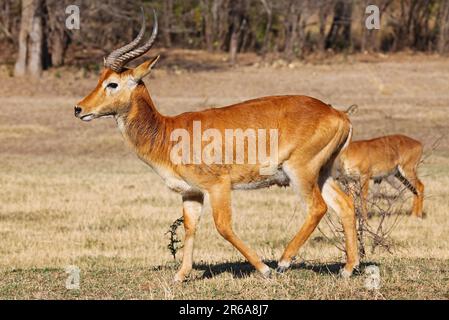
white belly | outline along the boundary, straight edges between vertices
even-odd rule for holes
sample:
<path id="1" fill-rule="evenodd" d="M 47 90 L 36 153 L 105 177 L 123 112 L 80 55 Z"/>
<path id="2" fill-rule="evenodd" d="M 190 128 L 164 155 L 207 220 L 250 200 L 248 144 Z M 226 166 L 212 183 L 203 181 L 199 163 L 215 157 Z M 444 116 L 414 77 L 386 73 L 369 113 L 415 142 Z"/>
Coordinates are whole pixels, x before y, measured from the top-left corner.
<path id="1" fill-rule="evenodd" d="M 184 193 L 191 192 L 196 190 L 198 189 L 190 185 L 184 180 L 179 177 L 169 170 L 161 166 L 152 166 L 155 171 L 163 180 L 165 184 L 169 189 L 178 193 Z"/>
<path id="2" fill-rule="evenodd" d="M 232 185 L 232 190 L 248 190 L 264 188 L 274 185 L 283 186 L 289 186 L 290 182 L 288 177 L 282 169 L 279 169 L 274 175 L 268 176 L 262 176 L 260 180 L 255 181 L 247 183 L 237 183 Z"/>

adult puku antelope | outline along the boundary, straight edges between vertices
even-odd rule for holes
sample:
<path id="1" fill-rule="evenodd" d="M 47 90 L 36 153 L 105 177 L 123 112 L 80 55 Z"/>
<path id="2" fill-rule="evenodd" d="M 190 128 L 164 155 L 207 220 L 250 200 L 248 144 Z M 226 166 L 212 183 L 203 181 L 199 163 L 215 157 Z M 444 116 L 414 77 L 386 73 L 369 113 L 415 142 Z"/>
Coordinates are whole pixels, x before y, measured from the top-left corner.
<path id="1" fill-rule="evenodd" d="M 193 250 L 195 233 L 201 213 L 205 195 L 209 195 L 214 221 L 218 232 L 238 250 L 259 271 L 265 276 L 269 276 L 270 269 L 253 250 L 248 247 L 233 231 L 231 219 L 231 190 L 236 189 L 251 189 L 275 185 L 292 185 L 306 206 L 308 214 L 302 227 L 287 246 L 278 264 L 277 271 L 282 273 L 290 266 L 292 259 L 314 230 L 329 207 L 341 215 L 346 241 L 347 262 L 341 272 L 342 276 L 350 276 L 359 262 L 357 249 L 355 219 L 353 201 L 339 187 L 331 176 L 331 170 L 336 158 L 349 143 L 352 133 L 350 121 L 345 114 L 314 98 L 303 96 L 275 96 L 260 98 L 221 108 L 185 113 L 171 117 L 163 115 L 158 112 L 142 79 L 148 75 L 160 56 L 143 63 L 133 69 L 125 68 L 126 63 L 150 51 L 158 32 L 157 17 L 154 11 L 154 25 L 151 37 L 139 47 L 145 31 L 145 18 L 138 36 L 131 43 L 112 52 L 104 61 L 105 67 L 95 89 L 75 106 L 75 116 L 85 121 L 107 116 L 113 116 L 125 140 L 134 150 L 140 159 L 150 166 L 165 182 L 168 187 L 182 195 L 185 233 L 184 252 L 181 268 L 175 276 L 175 281 L 183 281 L 192 269 Z M 261 164 L 211 164 L 173 163 L 170 159 L 170 154 L 177 141 L 170 141 L 171 132 L 180 128 L 192 133 L 194 122 L 201 122 L 202 130 L 213 129 L 223 133 L 228 129 L 278 129 L 278 152 L 277 161 L 270 175 L 260 174 Z"/>

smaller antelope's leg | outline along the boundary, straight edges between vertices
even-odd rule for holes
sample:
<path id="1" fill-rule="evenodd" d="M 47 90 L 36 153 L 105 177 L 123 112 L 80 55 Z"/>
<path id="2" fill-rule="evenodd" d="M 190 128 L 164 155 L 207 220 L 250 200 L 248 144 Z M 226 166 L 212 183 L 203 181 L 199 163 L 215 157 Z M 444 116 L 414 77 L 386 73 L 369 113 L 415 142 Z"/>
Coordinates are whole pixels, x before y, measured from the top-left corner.
<path id="1" fill-rule="evenodd" d="M 366 221 L 368 218 L 368 210 L 367 201 L 369 189 L 369 177 L 365 176 L 362 176 L 360 180 L 360 189 L 361 187 L 360 194 L 360 199 L 362 216 Z"/>
<path id="2" fill-rule="evenodd" d="M 182 264 L 179 270 L 175 276 L 174 281 L 179 282 L 183 282 L 192 269 L 193 257 L 194 243 L 194 239 L 197 225 L 199 221 L 201 215 L 204 197 L 203 194 L 197 194 L 183 195 L 183 215 L 184 221 L 185 237 L 183 249 L 183 255 Z"/>
<path id="3" fill-rule="evenodd" d="M 416 217 L 422 218 L 423 203 L 424 195 L 424 186 L 422 182 L 418 178 L 416 174 L 416 169 L 410 169 L 407 167 L 404 168 L 400 166 L 396 176 L 414 195 L 412 215 Z"/>
<path id="4" fill-rule="evenodd" d="M 231 190 L 231 186 L 229 178 L 224 178 L 222 183 L 214 185 L 208 190 L 215 224 L 217 229 L 221 236 L 232 244 L 264 277 L 269 277 L 271 273 L 270 269 L 259 257 L 256 252 L 249 248 L 234 232 L 232 226 Z"/>
<path id="5" fill-rule="evenodd" d="M 327 206 L 322 197 L 318 186 L 316 182 L 308 182 L 304 180 L 300 182 L 299 190 L 302 190 L 302 197 L 306 203 L 308 215 L 303 225 L 299 231 L 286 247 L 276 269 L 277 273 L 283 273 L 290 267 L 292 259 L 297 253 L 302 245 L 303 245 L 310 236 L 324 215 L 327 211 Z"/>
<path id="6" fill-rule="evenodd" d="M 417 177 L 416 184 L 416 189 L 418 193 L 414 198 L 413 209 L 413 215 L 417 217 L 422 218 L 423 216 L 423 210 L 424 190 L 424 185 Z"/>
<path id="7" fill-rule="evenodd" d="M 323 197 L 328 206 L 332 208 L 335 212 L 339 214 L 341 218 L 345 236 L 345 243 L 347 258 L 346 266 L 339 272 L 344 277 L 349 277 L 353 271 L 359 264 L 359 260 L 357 244 L 356 220 L 353 201 L 351 197 L 344 193 L 332 178 L 328 178 L 324 184 L 322 190 Z"/>

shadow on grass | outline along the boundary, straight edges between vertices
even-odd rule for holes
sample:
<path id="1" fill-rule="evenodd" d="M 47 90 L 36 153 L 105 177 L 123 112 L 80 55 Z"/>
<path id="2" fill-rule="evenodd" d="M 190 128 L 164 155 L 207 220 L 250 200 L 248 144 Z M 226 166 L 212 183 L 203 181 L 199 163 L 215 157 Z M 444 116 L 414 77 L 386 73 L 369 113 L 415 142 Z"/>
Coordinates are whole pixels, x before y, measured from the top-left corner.
<path id="1" fill-rule="evenodd" d="M 201 279 L 209 279 L 224 273 L 231 273 L 234 278 L 243 278 L 257 272 L 252 265 L 246 262 L 226 262 L 228 263 L 208 264 L 195 264 L 193 269 L 204 270 L 204 273 Z M 313 264 L 301 262 L 303 263 L 294 263 L 287 272 L 290 272 L 296 270 L 309 270 L 322 275 L 338 275 L 340 270 L 345 265 L 342 263 L 335 263 Z M 373 265 L 379 266 L 378 264 L 373 262 L 362 262 L 358 269 L 353 272 L 355 276 L 361 275 L 366 266 Z M 277 266 L 277 261 L 272 260 L 264 262 L 272 269 L 273 273 Z"/>

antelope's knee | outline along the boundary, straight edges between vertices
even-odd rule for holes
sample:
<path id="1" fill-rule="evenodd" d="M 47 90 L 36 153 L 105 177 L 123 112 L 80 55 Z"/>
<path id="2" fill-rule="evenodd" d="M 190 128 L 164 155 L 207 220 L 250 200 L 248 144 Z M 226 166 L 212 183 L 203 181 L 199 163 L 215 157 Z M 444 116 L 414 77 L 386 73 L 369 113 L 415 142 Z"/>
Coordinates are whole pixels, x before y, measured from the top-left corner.
<path id="1" fill-rule="evenodd" d="M 223 223 L 216 223 L 216 228 L 219 233 L 222 237 L 226 239 L 230 239 L 233 235 L 233 232 L 231 226 L 227 224 Z"/>
<path id="2" fill-rule="evenodd" d="M 185 235 L 186 236 L 194 236 L 196 232 L 196 227 L 194 226 L 188 225 L 184 225 Z"/>
<path id="3" fill-rule="evenodd" d="M 420 196 L 422 196 L 424 192 L 424 190 L 425 188 L 423 183 L 419 181 L 417 181 L 416 188 Z"/>
<path id="4" fill-rule="evenodd" d="M 316 213 L 318 216 L 322 216 L 323 215 L 328 211 L 328 207 L 324 200 L 321 200 L 318 204 L 316 209 Z"/>

